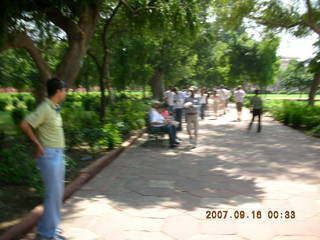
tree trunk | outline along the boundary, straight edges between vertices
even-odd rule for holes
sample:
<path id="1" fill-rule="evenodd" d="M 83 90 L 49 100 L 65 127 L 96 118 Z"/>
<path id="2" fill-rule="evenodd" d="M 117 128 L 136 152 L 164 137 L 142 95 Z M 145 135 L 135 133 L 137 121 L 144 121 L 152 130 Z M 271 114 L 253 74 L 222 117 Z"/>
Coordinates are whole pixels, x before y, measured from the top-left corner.
<path id="1" fill-rule="evenodd" d="M 310 105 L 314 105 L 314 101 L 318 88 L 320 84 L 320 73 L 315 73 L 314 75 L 313 82 L 312 82 L 309 94 L 308 104 Z"/>
<path id="2" fill-rule="evenodd" d="M 46 92 L 46 82 L 49 78 L 45 76 L 44 76 L 40 73 L 39 81 L 37 82 L 36 82 L 33 93 L 34 96 L 37 104 L 41 103 L 47 95 Z"/>
<path id="3" fill-rule="evenodd" d="M 88 39 L 77 40 L 73 40 L 73 39 L 69 41 L 69 46 L 65 55 L 57 70 L 57 77 L 67 83 L 68 87 L 74 87 L 74 81 L 76 78 L 80 70 L 81 66 L 81 61 L 84 57 L 86 53 L 87 49 L 87 47 L 85 43 Z"/>
<path id="4" fill-rule="evenodd" d="M 164 87 L 163 76 L 163 72 L 161 68 L 159 67 L 157 67 L 150 81 L 151 86 L 153 95 L 153 98 L 157 100 L 162 101 L 163 99 Z"/>
<path id="5" fill-rule="evenodd" d="M 104 52 L 103 60 L 101 68 L 100 77 L 100 87 L 101 95 L 100 116 L 100 120 L 103 121 L 105 115 L 106 101 L 105 90 L 106 86 L 108 90 L 108 103 L 110 103 L 111 93 L 109 81 L 109 60 L 108 51 L 106 48 Z"/>
<path id="6" fill-rule="evenodd" d="M 105 73 L 105 79 L 106 85 L 108 92 L 108 103 L 112 103 L 113 101 L 113 93 L 111 88 L 112 88 L 111 84 L 110 71 L 110 63 L 109 52 L 107 48 L 105 55 L 106 53 L 106 59 L 105 66 L 103 66 Z"/>
<path id="7" fill-rule="evenodd" d="M 89 44 L 95 30 L 98 18 L 99 18 L 99 8 L 89 8 L 82 12 L 80 19 L 79 28 L 71 29 L 67 33 L 69 46 L 61 62 L 58 67 L 57 72 L 57 77 L 66 82 L 70 87 L 74 85 L 74 82 L 81 68 L 81 63 L 83 59 L 86 54 Z"/>
<path id="8" fill-rule="evenodd" d="M 100 86 L 100 121 L 102 122 L 104 120 L 105 114 L 106 101 L 105 92 L 105 80 L 102 74 L 100 74 L 99 84 Z"/>

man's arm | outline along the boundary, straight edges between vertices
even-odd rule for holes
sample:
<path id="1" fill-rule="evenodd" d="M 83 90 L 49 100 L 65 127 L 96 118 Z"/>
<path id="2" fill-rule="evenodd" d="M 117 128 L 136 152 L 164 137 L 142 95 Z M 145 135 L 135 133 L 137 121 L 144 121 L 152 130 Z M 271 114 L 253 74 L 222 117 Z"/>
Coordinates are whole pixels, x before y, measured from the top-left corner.
<path id="1" fill-rule="evenodd" d="M 23 120 L 20 125 L 20 126 L 22 130 L 29 138 L 35 145 L 36 147 L 36 156 L 37 158 L 44 154 L 44 149 L 36 137 L 34 133 L 30 124 L 25 120 Z"/>

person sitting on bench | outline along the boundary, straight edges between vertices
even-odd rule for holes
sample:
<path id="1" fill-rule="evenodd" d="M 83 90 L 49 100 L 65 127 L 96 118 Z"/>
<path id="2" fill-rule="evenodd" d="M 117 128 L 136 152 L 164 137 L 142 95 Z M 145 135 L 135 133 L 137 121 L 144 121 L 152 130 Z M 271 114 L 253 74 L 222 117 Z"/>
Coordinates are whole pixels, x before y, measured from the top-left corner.
<path id="1" fill-rule="evenodd" d="M 161 105 L 160 102 L 156 101 L 155 100 L 152 104 L 152 107 L 149 113 L 149 118 L 150 124 L 152 128 L 158 128 L 163 132 L 168 133 L 169 137 L 169 140 L 170 148 L 178 147 L 176 146 L 180 143 L 176 140 L 176 129 L 174 125 L 173 124 L 172 125 L 170 120 L 166 120 L 160 113 L 161 109 Z"/>

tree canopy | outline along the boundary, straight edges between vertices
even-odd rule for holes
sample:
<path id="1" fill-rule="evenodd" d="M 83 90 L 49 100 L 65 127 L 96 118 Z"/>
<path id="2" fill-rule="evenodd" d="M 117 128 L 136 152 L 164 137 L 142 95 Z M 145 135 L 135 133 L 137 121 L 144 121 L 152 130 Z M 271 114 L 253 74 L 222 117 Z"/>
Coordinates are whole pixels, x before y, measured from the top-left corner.
<path id="1" fill-rule="evenodd" d="M 264 35 L 261 40 L 253 40 L 247 32 L 245 25 L 240 23 L 245 14 L 250 15 L 250 10 L 255 9 L 257 3 L 253 1 L 236 1 L 182 0 L 110 0 L 106 1 L 66 0 L 52 1 L 36 0 L 30 1 L 6 0 L 3 4 L 9 8 L 1 13 L 0 20 L 3 34 L 0 50 L 1 65 L 0 84 L 4 86 L 13 86 L 21 89 L 43 85 L 48 77 L 57 76 L 68 82 L 70 86 L 81 85 L 87 88 L 99 85 L 101 90 L 114 88 L 123 89 L 130 87 L 151 87 L 155 98 L 161 99 L 165 87 L 172 86 L 198 85 L 213 87 L 223 84 L 233 87 L 239 84 L 250 83 L 263 87 L 271 84 L 278 66 L 276 52 L 280 40 L 273 34 L 269 33 Z M 230 10 L 235 14 L 229 19 L 236 19 L 239 24 L 233 28 L 226 29 L 221 22 Z M 7 66 L 17 58 L 24 63 L 23 74 L 17 76 L 18 70 Z M 44 92 L 43 88 L 35 87 L 40 92 Z M 232 8 L 236 2 L 238 2 L 237 8 Z M 27 50 L 25 53 L 20 48 Z"/>

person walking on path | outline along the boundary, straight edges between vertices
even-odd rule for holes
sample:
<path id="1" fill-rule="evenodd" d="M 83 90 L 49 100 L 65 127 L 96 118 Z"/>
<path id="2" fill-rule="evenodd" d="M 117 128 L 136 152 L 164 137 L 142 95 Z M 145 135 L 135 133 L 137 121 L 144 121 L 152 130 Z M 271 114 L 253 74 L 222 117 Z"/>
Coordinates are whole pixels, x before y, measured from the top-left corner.
<path id="1" fill-rule="evenodd" d="M 174 107 L 174 103 L 175 93 L 171 90 L 173 89 L 169 89 L 169 90 L 165 92 L 165 100 L 168 107 L 168 112 L 169 110 L 170 115 L 173 115 Z"/>
<path id="2" fill-rule="evenodd" d="M 45 187 L 44 211 L 38 224 L 36 240 L 60 240 L 67 239 L 58 234 L 60 233 L 58 226 L 61 220 L 60 211 L 63 201 L 64 187 L 65 169 L 64 154 L 65 142 L 62 121 L 59 104 L 64 100 L 66 95 L 64 82 L 56 78 L 48 80 L 47 87 L 48 98 L 43 101 L 38 107 L 21 122 L 21 128 L 35 145 L 36 149 L 36 156 L 38 159 L 38 165 Z M 33 128 L 37 130 L 37 134 L 35 136 Z"/>
<path id="3" fill-rule="evenodd" d="M 185 114 L 187 126 L 187 131 L 189 135 L 189 139 L 190 143 L 191 144 L 195 147 L 197 146 L 197 142 L 199 123 L 198 124 L 199 106 L 199 99 L 195 97 L 195 90 L 193 89 L 191 89 L 191 95 L 185 101 L 184 108 L 185 106 L 185 110 L 186 116 Z M 194 132 L 193 136 L 192 134 L 192 127 L 194 131 Z"/>
<path id="4" fill-rule="evenodd" d="M 221 109 L 222 115 L 226 114 L 226 93 L 223 85 L 221 85 L 219 89 L 217 91 L 218 95 L 220 99 L 219 107 L 220 111 Z"/>
<path id="5" fill-rule="evenodd" d="M 178 131 L 182 131 L 182 120 L 183 110 L 183 106 L 185 99 L 185 94 L 181 91 L 179 91 L 175 88 L 174 87 L 172 91 L 175 93 L 174 98 L 174 104 L 175 102 L 174 109 L 174 113 L 175 119 L 178 123 L 179 121 L 179 125 L 176 130 Z"/>
<path id="6" fill-rule="evenodd" d="M 248 130 L 251 130 L 252 125 L 256 116 L 258 117 L 258 123 L 257 132 L 261 132 L 261 117 L 263 105 L 261 97 L 259 95 L 259 90 L 255 90 L 255 96 L 252 97 L 250 101 L 251 101 L 252 111 L 252 119 L 248 127 Z"/>
<path id="7" fill-rule="evenodd" d="M 242 88 L 242 86 L 238 86 L 235 92 L 234 91 L 235 102 L 236 100 L 237 116 L 237 121 L 241 121 L 242 109 L 245 95 L 247 94 L 245 92 Z"/>
<path id="8" fill-rule="evenodd" d="M 208 101 L 208 93 L 207 93 L 205 88 L 202 88 L 200 92 L 200 115 L 201 119 L 204 119 L 205 115 L 205 111 L 207 107 Z"/>
<path id="9" fill-rule="evenodd" d="M 231 95 L 231 90 L 230 92 L 229 88 L 224 88 L 223 91 L 224 91 L 225 99 L 225 112 L 228 112 L 229 111 L 228 106 Z"/>
<path id="10" fill-rule="evenodd" d="M 176 140 L 176 129 L 174 125 L 170 123 L 171 122 L 167 120 L 160 114 L 161 110 L 161 107 L 159 102 L 155 101 L 154 103 L 153 101 L 152 107 L 150 110 L 149 115 L 149 119 L 151 127 L 155 128 L 159 128 L 162 132 L 168 133 L 169 137 L 169 140 L 170 148 L 178 147 L 176 146 L 180 143 Z"/>
<path id="11" fill-rule="evenodd" d="M 216 90 L 214 90 L 211 97 L 213 106 L 213 110 L 214 116 L 216 119 L 218 116 L 219 105 L 220 99 L 218 95 Z"/>

